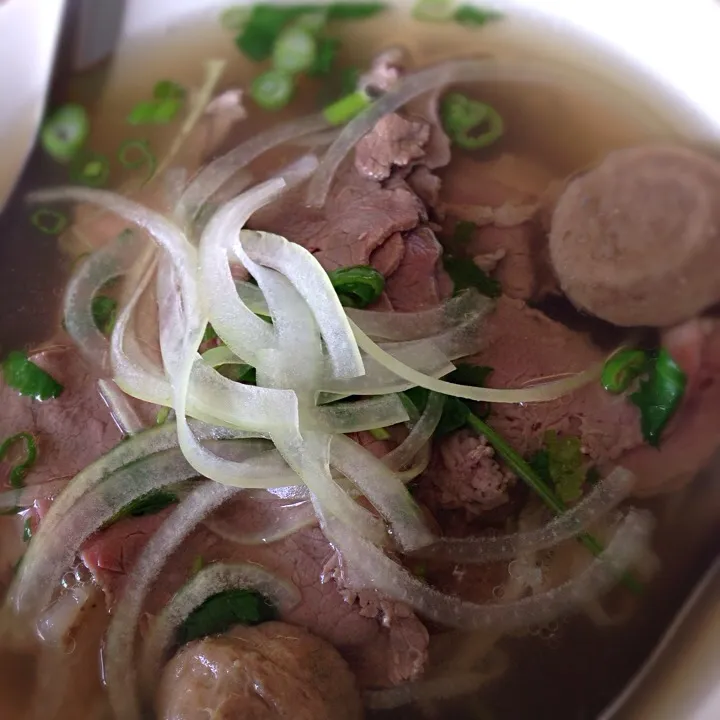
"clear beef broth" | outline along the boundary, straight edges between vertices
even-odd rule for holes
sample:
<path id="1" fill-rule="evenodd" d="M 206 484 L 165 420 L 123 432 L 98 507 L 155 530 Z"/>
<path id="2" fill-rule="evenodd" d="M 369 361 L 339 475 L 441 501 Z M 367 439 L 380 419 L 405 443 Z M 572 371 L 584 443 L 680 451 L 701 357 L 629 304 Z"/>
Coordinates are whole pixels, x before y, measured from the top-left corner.
<path id="1" fill-rule="evenodd" d="M 535 716 L 577 720 L 594 717 L 638 668 L 665 626 L 720 545 L 715 529 L 720 490 L 710 469 L 683 491 L 638 504 L 651 508 L 658 519 L 655 549 L 661 561 L 660 571 L 635 602 L 632 618 L 615 627 L 600 627 L 583 615 L 562 622 L 550 632 L 504 639 L 499 646 L 509 659 L 508 671 L 482 689 L 478 695 L 435 703 L 426 709 L 438 717 L 497 720 Z M 454 56 L 459 46 L 469 55 L 481 53 L 500 57 L 559 61 L 572 70 L 579 81 L 571 87 L 522 83 L 481 85 L 470 88 L 473 95 L 492 104 L 503 115 L 508 133 L 492 149 L 475 153 L 477 159 L 490 160 L 508 152 L 531 160 L 553 177 L 562 178 L 593 163 L 613 149 L 658 139 L 679 137 L 687 130 L 670 100 L 626 73 L 621 88 L 612 60 L 576 41 L 559 50 L 549 29 L 515 18 L 478 32 L 411 22 L 403 18 L 405 45 L 414 63 L 423 65 Z M 199 22 L 121 49 L 113 64 L 71 79 L 61 98 L 80 102 L 92 110 L 92 145 L 97 151 L 112 154 L 129 133 L 124 120 L 129 108 L 147 95 L 157 78 L 174 78 L 189 87 L 200 83 L 203 59 L 219 57 L 229 60 L 222 87 L 244 87 L 254 72 L 240 57 L 229 36 L 214 27 Z M 36 151 L 8 208 L 0 219 L 0 301 L 5 309 L 0 320 L 0 352 L 21 346 L 34 347 L 52 336 L 58 322 L 58 305 L 69 268 L 84 249 L 78 246 L 62 247 L 55 238 L 33 230 L 23 196 L 31 188 L 61 182 L 64 170 Z M 85 664 L 82 674 L 95 679 L 87 686 L 79 685 L 83 709 L 66 693 L 64 706 L 53 716 L 61 720 L 78 717 L 92 705 L 94 717 L 104 717 L 97 644 L 99 619 L 94 615 L 87 633 L 93 642 L 75 647 L 76 658 Z M 359 24 L 345 40 L 341 56 L 344 62 L 364 66 L 378 51 L 395 44 L 396 24 L 386 18 Z M 316 110 L 324 89 L 315 82 L 302 87 L 291 107 L 270 118 L 248 102 L 249 118 L 238 126 L 227 146 L 252 135 L 269 123 Z M 48 671 L 41 654 L 35 661 L 37 676 L 28 669 L 17 681 L 30 694 L 33 680 Z M 152 143 L 158 158 L 171 139 L 162 129 L 141 135 Z M 410 706 L 394 711 L 371 713 L 372 717 L 417 717 L 417 708 Z M 556 318 L 578 320 L 565 304 L 543 308 Z M 597 336 L 608 347 L 616 341 L 615 331 L 596 323 Z M 0 517 L 0 534 L 17 534 L 17 521 Z M 13 717 L 25 717 L 27 706 L 19 692 Z M 122 174 L 111 178 L 114 187 L 124 183 Z"/>

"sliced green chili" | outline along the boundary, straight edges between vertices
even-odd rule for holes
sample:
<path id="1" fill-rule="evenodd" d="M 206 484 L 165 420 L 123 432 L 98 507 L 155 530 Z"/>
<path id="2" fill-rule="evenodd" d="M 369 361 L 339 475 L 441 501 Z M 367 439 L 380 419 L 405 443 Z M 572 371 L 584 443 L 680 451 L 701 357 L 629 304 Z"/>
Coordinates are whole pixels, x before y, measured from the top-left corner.
<path id="1" fill-rule="evenodd" d="M 360 265 L 337 269 L 327 273 L 342 304 L 347 307 L 358 308 L 364 308 L 378 300 L 384 290 L 385 282 L 383 275 L 371 266 Z"/>
<path id="2" fill-rule="evenodd" d="M 69 162 L 82 147 L 89 134 L 89 120 L 85 108 L 76 104 L 66 104 L 53 112 L 44 122 L 40 134 L 41 143 L 46 152 L 59 162 Z"/>
<path id="3" fill-rule="evenodd" d="M 504 124 L 502 118 L 497 111 L 488 104 L 473 100 L 460 93 L 450 93 L 442 99 L 440 113 L 443 127 L 450 138 L 454 143 L 465 149 L 475 150 L 489 146 L 501 137 L 504 132 Z M 485 132 L 478 132 L 483 126 L 487 126 Z"/>
<path id="4" fill-rule="evenodd" d="M 28 432 L 20 432 L 8 438 L 0 444 L 0 460 L 4 459 L 11 447 L 21 440 L 25 445 L 25 458 L 19 463 L 12 468 L 9 477 L 10 485 L 15 488 L 20 488 L 24 486 L 24 480 L 28 472 L 37 460 L 37 445 L 34 436 Z"/>
<path id="5" fill-rule="evenodd" d="M 250 93 L 252 97 L 259 106 L 268 110 L 277 110 L 287 105 L 292 97 L 295 87 L 293 76 L 289 73 L 281 70 L 272 69 L 258 75 L 252 82 Z"/>
<path id="6" fill-rule="evenodd" d="M 647 370 L 649 359 L 647 353 L 641 350 L 627 348 L 614 353 L 604 364 L 601 376 L 601 382 L 605 390 L 611 393 L 617 394 L 624 392 L 634 380 Z"/>

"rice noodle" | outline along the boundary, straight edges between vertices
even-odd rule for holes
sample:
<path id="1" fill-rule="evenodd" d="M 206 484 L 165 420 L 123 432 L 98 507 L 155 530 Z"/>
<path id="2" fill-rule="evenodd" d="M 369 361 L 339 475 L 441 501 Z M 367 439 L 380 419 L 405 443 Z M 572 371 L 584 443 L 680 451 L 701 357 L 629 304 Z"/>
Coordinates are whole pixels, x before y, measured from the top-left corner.
<path id="1" fill-rule="evenodd" d="M 372 588 L 388 598 L 406 603 L 423 617 L 447 626 L 466 629 L 491 629 L 498 632 L 505 632 L 531 625 L 542 625 L 561 615 L 574 610 L 614 585 L 618 579 L 644 552 L 652 527 L 651 515 L 642 511 L 630 511 L 621 522 L 605 550 L 580 574 L 556 588 L 512 602 L 504 603 L 478 604 L 445 594 L 427 585 L 371 544 L 337 526 L 332 518 L 324 517 L 326 533 L 346 563 L 346 585 L 353 590 Z"/>
<path id="2" fill-rule="evenodd" d="M 165 521 L 147 543 L 127 578 L 124 593 L 114 610 L 108 629 L 104 656 L 105 660 L 106 680 L 111 707 L 117 720 L 140 720 L 141 712 L 137 689 L 137 675 L 134 660 L 135 641 L 140 617 L 145 599 L 154 581 L 168 559 L 184 540 L 207 516 L 236 494 L 238 489 L 215 483 L 205 483 L 192 492 Z"/>
<path id="3" fill-rule="evenodd" d="M 458 563 L 484 563 L 513 559 L 521 552 L 538 552 L 580 534 L 628 497 L 634 484 L 634 475 L 623 468 L 616 468 L 589 493 L 581 502 L 540 528 L 508 535 L 460 538 L 444 538 L 417 551 L 416 556 Z"/>
<path id="4" fill-rule="evenodd" d="M 549 71 L 544 64 L 541 71 L 537 66 L 492 59 L 451 61 L 432 66 L 405 77 L 366 110 L 348 123 L 326 153 L 317 172 L 310 182 L 308 189 L 307 202 L 310 207 L 322 207 L 325 203 L 332 180 L 344 159 L 361 138 L 368 134 L 382 117 L 397 110 L 412 100 L 424 94 L 451 84 L 470 82 L 523 82 L 546 83 L 563 75 L 557 70 Z"/>
<path id="5" fill-rule="evenodd" d="M 231 564 L 218 562 L 203 568 L 185 585 L 179 590 L 168 604 L 153 621 L 145 639 L 140 663 L 141 685 L 141 694 L 146 704 L 151 705 L 163 661 L 174 642 L 176 632 L 189 615 L 209 598 L 220 592 L 246 588 L 255 590 L 268 599 L 281 613 L 285 613 L 298 604 L 301 598 L 299 590 L 291 583 L 276 576 L 257 565 L 246 563 Z"/>

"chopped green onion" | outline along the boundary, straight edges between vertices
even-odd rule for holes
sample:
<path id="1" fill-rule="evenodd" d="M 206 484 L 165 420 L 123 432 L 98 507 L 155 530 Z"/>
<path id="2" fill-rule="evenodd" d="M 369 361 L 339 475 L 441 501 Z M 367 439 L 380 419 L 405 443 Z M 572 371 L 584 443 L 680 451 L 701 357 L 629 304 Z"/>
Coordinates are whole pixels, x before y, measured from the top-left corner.
<path id="1" fill-rule="evenodd" d="M 253 625 L 278 618 L 277 610 L 267 599 L 255 590 L 245 589 L 233 589 L 218 593 L 210 597 L 189 615 L 178 630 L 177 641 L 182 645 L 201 637 L 222 633 L 237 624 Z"/>
<path id="2" fill-rule="evenodd" d="M 391 439 L 391 436 L 387 429 L 381 427 L 368 430 L 370 434 L 375 440 L 383 441 Z"/>
<path id="3" fill-rule="evenodd" d="M 369 107 L 372 101 L 366 93 L 362 91 L 356 91 L 343 97 L 332 104 L 323 109 L 323 114 L 326 120 L 331 124 L 337 126 L 344 125 L 368 107 Z"/>
<path id="4" fill-rule="evenodd" d="M 276 110 L 286 106 L 291 99 L 294 91 L 294 81 L 292 75 L 284 71 L 272 69 L 260 74 L 254 80 L 251 86 L 251 95 L 257 104 L 266 110 Z"/>
<path id="5" fill-rule="evenodd" d="M 104 335 L 109 336 L 112 332 L 116 320 L 117 312 L 117 301 L 109 296 L 103 295 L 98 295 L 93 298 L 91 308 L 93 319 L 96 326 Z"/>
<path id="6" fill-rule="evenodd" d="M 130 140 L 122 143 L 118 152 L 118 158 L 123 167 L 129 170 L 134 170 L 140 168 L 145 165 L 147 166 L 147 173 L 144 182 L 146 182 L 152 178 L 155 172 L 157 165 L 156 158 L 150 149 L 148 141 L 142 140 Z M 138 156 L 133 160 L 133 155 Z"/>
<path id="7" fill-rule="evenodd" d="M 194 558 L 194 559 L 190 569 L 190 576 L 193 577 L 204 567 L 205 563 L 203 556 L 199 555 Z"/>
<path id="8" fill-rule="evenodd" d="M 66 104 L 55 111 L 47 118 L 43 124 L 40 135 L 42 146 L 56 161 L 65 162 L 71 160 L 83 145 L 89 134 L 89 122 L 86 110 L 82 106 L 75 104 Z"/>
<path id="9" fill-rule="evenodd" d="M 443 264 L 446 271 L 454 283 L 454 294 L 468 288 L 474 288 L 486 296 L 493 298 L 499 297 L 502 291 L 500 283 L 495 279 L 489 276 L 470 259 L 457 257 L 446 253 L 443 257 Z"/>
<path id="10" fill-rule="evenodd" d="M 31 517 L 26 517 L 23 526 L 23 533 L 22 538 L 24 543 L 28 543 L 32 538 L 33 534 L 32 529 L 32 524 Z"/>
<path id="11" fill-rule="evenodd" d="M 618 394 L 624 392 L 634 380 L 647 370 L 649 359 L 647 353 L 641 350 L 627 348 L 614 353 L 604 364 L 601 376 L 601 382 L 605 390 L 613 394 Z"/>
<path id="12" fill-rule="evenodd" d="M 156 425 L 160 425 L 164 424 L 167 420 L 170 412 L 170 408 L 166 406 L 160 409 L 157 414 L 155 422 Z"/>
<path id="13" fill-rule="evenodd" d="M 417 0 L 412 9 L 412 17 L 417 20 L 423 22 L 444 22 L 453 19 L 454 13 L 454 0 Z"/>
<path id="14" fill-rule="evenodd" d="M 451 93 L 443 98 L 440 112 L 443 128 L 454 143 L 465 149 L 475 150 L 489 146 L 502 136 L 504 132 L 504 124 L 502 118 L 497 111 L 488 104 L 473 100 L 460 93 Z M 478 134 L 478 129 L 484 125 L 488 126 L 485 131 Z"/>
<path id="15" fill-rule="evenodd" d="M 37 229 L 46 234 L 53 235 L 59 235 L 66 229 L 69 223 L 68 217 L 63 213 L 47 208 L 40 208 L 31 214 L 31 222 Z"/>
<path id="16" fill-rule="evenodd" d="M 306 6 L 304 12 L 297 12 L 293 6 L 259 4 L 252 7 L 251 13 L 240 34 L 236 37 L 235 42 L 242 53 L 249 59 L 258 62 L 268 59 L 271 55 L 276 40 L 287 23 L 310 9 Z"/>
<path id="17" fill-rule="evenodd" d="M 317 40 L 316 55 L 313 63 L 308 69 L 308 74 L 313 77 L 327 75 L 330 73 L 338 51 L 341 45 L 340 39 L 324 37 Z"/>
<path id="18" fill-rule="evenodd" d="M 341 20 L 364 19 L 371 17 L 384 11 L 388 6 L 384 3 L 374 2 L 364 3 L 338 2 L 328 6 L 327 11 L 329 20 Z"/>
<path id="19" fill-rule="evenodd" d="M 72 180 L 77 183 L 91 187 L 101 187 L 105 185 L 109 176 L 110 170 L 110 164 L 108 158 L 104 155 L 88 151 L 84 151 L 77 156 L 73 161 L 70 168 L 70 175 Z"/>
<path id="20" fill-rule="evenodd" d="M 176 100 L 181 100 L 185 98 L 186 94 L 185 88 L 173 81 L 169 80 L 164 80 L 157 82 L 153 89 L 153 96 L 155 100 L 167 100 L 171 99 Z"/>
<path id="21" fill-rule="evenodd" d="M 272 57 L 274 69 L 293 74 L 300 73 L 312 67 L 316 57 L 317 47 L 315 39 L 311 33 L 299 27 L 289 27 L 281 33 L 274 44 Z"/>
<path id="22" fill-rule="evenodd" d="M 23 395 L 32 397 L 40 401 L 58 397 L 63 392 L 63 386 L 45 371 L 30 360 L 25 352 L 19 351 L 11 351 L 2 363 L 3 374 L 6 384 L 16 390 Z"/>
<path id="23" fill-rule="evenodd" d="M 247 6 L 234 6 L 224 10 L 221 14 L 219 20 L 222 27 L 231 31 L 240 31 L 246 24 L 250 16 L 251 8 Z"/>
<path id="24" fill-rule="evenodd" d="M 9 477 L 10 485 L 15 488 L 21 488 L 24 484 L 24 479 L 30 469 L 36 461 L 37 457 L 37 445 L 34 436 L 28 432 L 20 432 L 8 438 L 0 444 L 0 461 L 4 458 L 12 446 L 18 442 L 23 441 L 25 445 L 25 457 L 23 461 L 14 466 L 11 470 Z"/>
<path id="25" fill-rule="evenodd" d="M 328 272 L 329 278 L 342 304 L 347 307 L 358 308 L 364 308 L 376 301 L 382 294 L 385 284 L 384 276 L 371 266 L 359 265 L 337 269 Z"/>
<path id="26" fill-rule="evenodd" d="M 491 9 L 484 9 L 471 5 L 463 5 L 456 10 L 453 18 L 458 24 L 469 26 L 482 26 L 488 23 L 502 19 L 503 17 L 502 13 Z"/>
<path id="27" fill-rule="evenodd" d="M 665 349 L 661 348 L 651 362 L 648 377 L 640 382 L 639 389 L 630 396 L 630 401 L 640 409 L 641 417 L 641 427 L 645 440 L 651 445 L 655 447 L 659 445 L 661 435 L 668 422 L 679 406 L 684 394 L 688 378 Z"/>

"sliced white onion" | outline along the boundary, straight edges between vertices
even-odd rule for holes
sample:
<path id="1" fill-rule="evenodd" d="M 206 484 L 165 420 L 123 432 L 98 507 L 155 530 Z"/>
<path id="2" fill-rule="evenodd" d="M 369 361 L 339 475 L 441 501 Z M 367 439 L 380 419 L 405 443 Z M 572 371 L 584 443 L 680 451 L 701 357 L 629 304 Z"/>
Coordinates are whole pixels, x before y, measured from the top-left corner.
<path id="1" fill-rule="evenodd" d="M 0 514 L 9 514 L 18 509 L 23 509 L 31 507 L 37 501 L 50 499 L 62 491 L 68 484 L 68 479 L 61 479 L 43 483 L 5 491 L 0 494 Z"/>
<path id="2" fill-rule="evenodd" d="M 445 538 L 418 551 L 418 556 L 458 563 L 486 563 L 514 558 L 521 552 L 537 552 L 551 547 L 563 541 L 578 535 L 604 516 L 628 497 L 634 484 L 634 475 L 623 468 L 616 468 L 589 493 L 583 500 L 563 514 L 555 518 L 544 526 L 537 529 L 508 535 L 460 538 Z"/>
<path id="3" fill-rule="evenodd" d="M 435 65 L 412 74 L 398 81 L 396 85 L 366 110 L 348 123 L 326 153 L 317 172 L 309 184 L 307 203 L 312 207 L 323 207 L 333 178 L 344 159 L 360 140 L 371 131 L 382 117 L 397 110 L 415 98 L 433 90 L 457 83 L 490 81 L 495 82 L 541 82 L 555 81 L 567 76 L 557 70 L 533 65 L 491 59 L 451 61 Z"/>
<path id="4" fill-rule="evenodd" d="M 51 646 L 62 647 L 66 649 L 70 647 L 72 632 L 77 626 L 86 607 L 90 601 L 96 599 L 97 588 L 90 583 L 82 583 L 62 592 L 59 596 L 48 608 L 44 610 L 37 622 L 37 633 L 44 643 Z"/>
<path id="5" fill-rule="evenodd" d="M 326 534 L 341 554 L 346 564 L 348 587 L 356 590 L 372 588 L 388 598 L 406 603 L 423 617 L 447 626 L 466 629 L 490 629 L 501 633 L 533 625 L 542 625 L 577 608 L 616 584 L 620 576 L 643 555 L 653 526 L 651 515 L 642 511 L 630 511 L 621 523 L 603 553 L 591 562 L 587 569 L 567 582 L 548 591 L 507 603 L 476 604 L 441 592 L 424 583 L 387 556 L 381 550 L 337 525 L 332 518 L 325 518 Z"/>
<path id="6" fill-rule="evenodd" d="M 434 538 L 426 524 L 421 510 L 399 477 L 365 448 L 342 435 L 335 435 L 332 440 L 330 450 L 330 459 L 333 466 L 355 484 L 362 493 L 389 523 L 392 534 L 401 548 L 406 551 L 422 547 L 432 542 Z"/>
<path id="7" fill-rule="evenodd" d="M 270 128 L 238 146 L 221 157 L 214 160 L 203 169 L 185 190 L 176 210 L 176 217 L 182 220 L 187 219 L 192 220 L 199 210 L 217 190 L 237 172 L 247 166 L 254 160 L 272 149 L 301 137 L 327 129 L 330 124 L 320 115 L 313 115 Z"/>
<path id="8" fill-rule="evenodd" d="M 151 707 L 162 664 L 174 642 L 177 630 L 192 612 L 215 594 L 229 590 L 252 589 L 264 596 L 283 613 L 289 611 L 301 601 L 300 591 L 292 583 L 276 576 L 257 565 L 246 563 L 231 564 L 218 562 L 203 568 L 185 585 L 180 589 L 164 609 L 153 621 L 145 640 L 140 662 L 141 674 L 141 693 L 147 705 Z"/>
<path id="9" fill-rule="evenodd" d="M 401 469 L 410 464 L 420 451 L 424 447 L 429 443 L 441 418 L 445 401 L 444 395 L 430 392 L 426 406 L 418 421 L 414 424 L 405 440 L 382 458 L 383 463 L 389 468 L 396 471 Z"/>
<path id="10" fill-rule="evenodd" d="M 65 328 L 85 358 L 100 374 L 107 375 L 110 370 L 108 341 L 96 326 L 92 312 L 92 302 L 97 292 L 111 280 L 129 271 L 146 241 L 136 233 L 124 232 L 107 245 L 94 252 L 79 264 L 76 270 L 69 279 L 64 298 L 63 309 Z"/>
<path id="11" fill-rule="evenodd" d="M 370 337 L 376 340 L 395 341 L 417 340 L 440 334 L 451 328 L 479 319 L 492 309 L 493 301 L 474 290 L 467 290 L 435 307 L 415 312 L 387 312 L 346 308 L 347 315 Z"/>
<path id="12" fill-rule="evenodd" d="M 99 391 L 119 429 L 126 436 L 133 435 L 145 429 L 145 425 L 140 419 L 137 413 L 130 403 L 126 394 L 122 392 L 114 382 L 109 380 L 99 380 L 98 385 Z"/>
<path id="13" fill-rule="evenodd" d="M 440 380 L 418 371 L 394 357 L 369 338 L 360 328 L 351 321 L 358 344 L 367 354 L 394 374 L 410 383 L 443 394 L 481 402 L 517 403 L 550 401 L 569 393 L 587 384 L 599 376 L 603 363 L 598 363 L 589 369 L 566 378 L 520 389 L 502 389 L 473 387 Z"/>
<path id="14" fill-rule="evenodd" d="M 232 497 L 239 490 L 217 483 L 205 483 L 190 494 L 166 520 L 148 542 L 140 555 L 127 579 L 124 593 L 115 608 L 108 630 L 104 656 L 109 700 L 115 716 L 118 720 L 139 720 L 141 716 L 134 652 L 139 620 L 146 597 L 153 583 L 169 558 L 191 532 L 211 513 Z"/>

